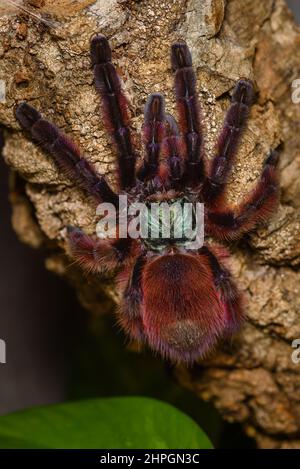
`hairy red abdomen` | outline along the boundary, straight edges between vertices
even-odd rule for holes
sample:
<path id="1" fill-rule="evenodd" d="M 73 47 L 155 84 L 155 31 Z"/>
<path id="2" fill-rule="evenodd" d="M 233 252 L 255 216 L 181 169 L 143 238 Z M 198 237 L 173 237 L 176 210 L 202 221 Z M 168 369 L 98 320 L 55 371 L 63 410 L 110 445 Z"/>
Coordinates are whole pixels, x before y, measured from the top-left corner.
<path id="1" fill-rule="evenodd" d="M 194 256 L 187 254 L 173 254 L 159 257 L 146 265 L 142 278 L 143 302 L 143 322 L 145 333 L 152 348 L 159 351 L 165 356 L 177 361 L 189 361 L 202 356 L 215 345 L 219 337 L 227 327 L 226 317 L 215 288 L 212 273 L 206 258 L 202 256 Z"/>

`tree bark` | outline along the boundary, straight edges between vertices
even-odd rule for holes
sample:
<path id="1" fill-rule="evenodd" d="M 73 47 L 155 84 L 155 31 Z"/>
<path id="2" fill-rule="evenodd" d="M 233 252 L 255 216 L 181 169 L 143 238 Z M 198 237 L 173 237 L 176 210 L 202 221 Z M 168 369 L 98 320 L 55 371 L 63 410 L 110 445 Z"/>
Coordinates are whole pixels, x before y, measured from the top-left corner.
<path id="1" fill-rule="evenodd" d="M 66 16 L 61 9 L 56 11 L 54 2 L 45 1 L 27 6 L 34 12 L 55 20 L 55 27 L 48 27 L 24 14 L 11 14 L 0 17 L 0 78 L 6 82 L 6 103 L 0 105 L 0 121 L 6 130 L 5 160 L 14 171 L 11 195 L 14 227 L 21 240 L 35 247 L 48 246 L 50 251 L 46 261 L 47 268 L 69 279 L 79 292 L 80 301 L 96 315 L 107 311 L 109 301 L 118 301 L 109 278 L 86 277 L 79 269 L 70 266 L 70 260 L 62 254 L 66 249 L 65 227 L 70 224 L 80 227 L 90 234 L 94 233 L 96 220 L 94 210 L 81 192 L 54 167 L 52 161 L 26 140 L 15 119 L 13 111 L 15 104 L 23 100 L 30 102 L 78 142 L 90 161 L 114 183 L 114 153 L 103 127 L 89 60 L 89 41 L 93 33 L 100 32 L 109 37 L 113 50 L 114 59 L 132 105 L 132 126 L 140 131 L 143 115 L 143 106 L 149 93 L 159 91 L 165 95 L 168 112 L 175 111 L 169 55 L 170 43 L 183 38 L 190 46 L 198 79 L 198 88 L 202 105 L 208 158 L 213 155 L 214 143 L 229 101 L 229 94 L 237 78 L 246 77 L 256 80 L 258 95 L 230 182 L 229 198 L 234 204 L 252 187 L 260 173 L 263 161 L 270 148 L 275 148 L 282 140 L 284 147 L 281 157 L 281 204 L 271 221 L 244 242 L 232 247 L 232 269 L 245 296 L 247 316 L 246 325 L 230 344 L 223 344 L 211 358 L 190 369 L 178 366 L 176 373 L 179 381 L 203 398 L 212 401 L 226 419 L 232 422 L 241 422 L 247 433 L 257 439 L 259 447 L 300 447 L 300 364 L 293 364 L 291 342 L 300 337 L 299 305 L 300 223 L 300 186 L 299 182 L 300 148 L 300 104 L 292 104 L 292 81 L 300 77 L 300 34 L 283 0 L 170 0 L 99 0 Z"/>

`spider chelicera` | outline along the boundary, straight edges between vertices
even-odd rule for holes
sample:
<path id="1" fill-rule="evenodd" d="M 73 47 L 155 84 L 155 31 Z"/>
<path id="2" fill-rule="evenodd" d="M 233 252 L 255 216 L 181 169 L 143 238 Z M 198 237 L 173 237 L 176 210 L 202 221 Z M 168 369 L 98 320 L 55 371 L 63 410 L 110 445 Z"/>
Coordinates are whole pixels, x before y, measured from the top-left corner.
<path id="1" fill-rule="evenodd" d="M 117 152 L 118 182 L 118 194 L 113 191 L 107 182 L 81 154 L 74 144 L 55 126 L 43 118 L 37 110 L 24 102 L 17 107 L 16 116 L 21 125 L 42 148 L 51 156 L 58 167 L 98 203 L 107 202 L 117 207 L 119 194 L 127 194 L 129 201 L 185 201 L 205 203 L 205 244 L 197 250 L 189 250 L 185 242 L 173 240 L 152 243 L 148 240 L 127 238 L 103 239 L 88 237 L 80 228 L 68 227 L 68 239 L 71 255 L 84 267 L 94 272 L 116 271 L 117 284 L 122 298 L 118 313 L 118 321 L 131 338 L 147 344 L 166 358 L 176 362 L 192 362 L 205 356 L 222 338 L 229 336 L 239 328 L 244 318 L 241 296 L 224 261 L 228 251 L 213 244 L 212 238 L 220 242 L 237 240 L 267 218 L 276 206 L 278 197 L 278 183 L 276 169 L 278 154 L 273 150 L 265 160 L 261 175 L 254 189 L 235 207 L 231 207 L 226 200 L 226 188 L 229 176 L 254 97 L 253 82 L 243 79 L 238 81 L 232 95 L 232 102 L 226 114 L 222 130 L 216 144 L 216 154 L 209 164 L 205 159 L 201 119 L 196 88 L 196 80 L 190 52 L 186 44 L 180 42 L 172 45 L 171 60 L 175 76 L 175 88 L 179 119 L 179 124 L 171 115 L 165 114 L 164 97 L 159 94 L 150 94 L 145 108 L 143 129 L 144 155 L 141 163 L 137 165 L 137 154 L 130 126 L 127 101 L 111 58 L 111 50 L 107 39 L 100 34 L 91 40 L 91 56 L 97 92 L 101 95 L 104 121 Z"/>

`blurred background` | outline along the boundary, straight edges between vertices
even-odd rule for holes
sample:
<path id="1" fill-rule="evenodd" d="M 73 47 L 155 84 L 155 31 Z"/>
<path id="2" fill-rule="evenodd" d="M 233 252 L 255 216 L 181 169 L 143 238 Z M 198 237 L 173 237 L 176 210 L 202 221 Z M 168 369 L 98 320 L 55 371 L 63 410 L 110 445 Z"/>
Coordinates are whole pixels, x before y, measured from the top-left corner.
<path id="1" fill-rule="evenodd" d="M 299 25 L 300 23 L 300 4 L 299 0 L 286 0 L 286 2 L 293 13 L 296 21 Z"/>
<path id="2" fill-rule="evenodd" d="M 253 447 L 253 441 L 242 436 L 238 425 L 230 425 L 223 422 L 215 410 L 209 405 L 202 402 L 191 393 L 178 386 L 172 376 L 171 370 L 148 353 L 140 355 L 125 349 L 125 340 L 115 325 L 111 315 L 91 322 L 87 312 L 81 308 L 74 293 L 65 282 L 47 271 L 44 266 L 44 252 L 36 251 L 20 243 L 11 227 L 10 217 L 11 213 L 8 198 L 8 170 L 0 157 L 0 212 L 1 216 L 0 243 L 1 274 L 0 285 L 0 339 L 6 340 L 7 354 L 7 364 L 0 364 L 0 414 L 28 407 L 72 399 L 129 394 L 152 396 L 171 403 L 192 416 L 210 436 L 216 447 Z M 297 20 L 300 25 L 300 0 L 286 0 Z M 0 136 L 0 147 L 4 144 Z"/>

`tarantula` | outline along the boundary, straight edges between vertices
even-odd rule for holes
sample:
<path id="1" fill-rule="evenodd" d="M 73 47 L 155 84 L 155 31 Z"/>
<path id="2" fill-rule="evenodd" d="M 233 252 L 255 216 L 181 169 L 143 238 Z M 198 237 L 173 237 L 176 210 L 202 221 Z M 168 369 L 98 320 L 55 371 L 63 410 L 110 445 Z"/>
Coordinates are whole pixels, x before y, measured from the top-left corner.
<path id="1" fill-rule="evenodd" d="M 129 120 L 128 104 L 115 68 L 111 61 L 111 50 L 107 39 L 99 34 L 91 40 L 91 58 L 97 90 L 101 96 L 104 122 L 117 152 L 119 194 L 127 194 L 130 201 L 201 201 L 205 208 L 205 244 L 197 250 L 189 250 L 184 240 L 164 239 L 155 243 L 136 238 L 96 239 L 88 236 L 79 228 L 68 227 L 68 238 L 71 254 L 82 266 L 94 272 L 117 271 L 117 284 L 122 297 L 117 320 L 131 338 L 147 344 L 166 358 L 176 362 L 192 362 L 206 355 L 221 339 L 229 336 L 239 328 L 244 319 L 241 296 L 226 265 L 227 250 L 211 243 L 206 238 L 214 238 L 220 242 L 237 240 L 267 218 L 276 206 L 278 197 L 278 185 L 276 169 L 279 154 L 273 150 L 266 159 L 256 187 L 235 207 L 230 207 L 225 196 L 228 179 L 255 94 L 252 82 L 245 79 L 238 80 L 232 96 L 232 102 L 226 114 L 224 124 L 216 145 L 216 153 L 210 164 L 205 160 L 201 117 L 196 90 L 196 78 L 189 49 L 183 41 L 173 44 L 171 50 L 171 61 L 175 76 L 175 89 L 179 118 L 179 125 L 172 116 L 165 113 L 164 98 L 159 94 L 151 94 L 145 107 L 143 128 L 144 154 L 142 162 L 137 166 L 137 156 Z M 98 203 L 103 201 L 118 206 L 118 196 L 107 182 L 81 154 L 74 144 L 54 125 L 43 118 L 36 109 L 23 102 L 16 108 L 16 116 L 21 125 L 44 150 L 51 155 L 58 167 Z"/>

